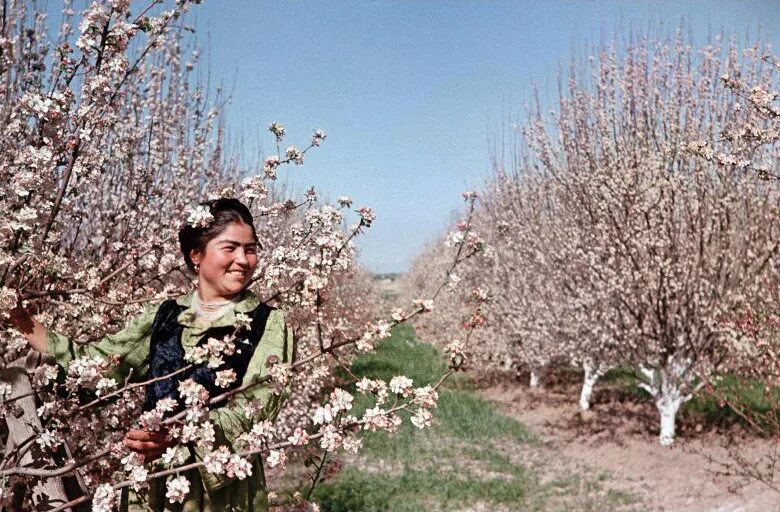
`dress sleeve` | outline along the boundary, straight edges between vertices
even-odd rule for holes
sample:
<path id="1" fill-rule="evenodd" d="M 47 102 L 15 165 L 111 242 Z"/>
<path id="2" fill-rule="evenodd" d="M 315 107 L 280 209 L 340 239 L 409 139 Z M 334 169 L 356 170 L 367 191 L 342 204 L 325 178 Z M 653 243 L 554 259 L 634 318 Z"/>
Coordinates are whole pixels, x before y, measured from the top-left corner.
<path id="1" fill-rule="evenodd" d="M 275 395 L 268 383 L 262 383 L 236 395 L 228 405 L 210 410 L 209 417 L 215 428 L 216 446 L 225 445 L 232 448 L 237 438 L 243 433 L 250 431 L 256 422 L 264 420 L 275 420 L 287 392 Z M 295 345 L 293 333 L 286 324 L 284 312 L 276 309 L 270 313 L 265 330 L 250 360 L 242 385 L 249 384 L 269 374 L 266 362 L 269 356 L 277 356 L 282 363 L 290 364 L 294 361 Z M 201 465 L 200 470 L 202 479 L 208 491 L 219 489 L 232 480 L 224 475 L 216 475 L 209 473 Z M 244 405 L 250 402 L 257 406 L 250 408 L 258 412 L 250 416 L 246 415 Z M 200 459 L 204 454 L 200 449 L 196 449 L 196 456 Z"/>
<path id="2" fill-rule="evenodd" d="M 159 306 L 154 306 L 147 309 L 131 321 L 125 328 L 114 334 L 105 335 L 98 343 L 78 344 L 67 337 L 52 330 L 47 330 L 47 351 L 54 356 L 57 363 L 65 369 L 73 359 L 87 356 L 92 357 L 100 357 L 108 359 L 115 355 L 119 355 L 119 364 L 108 373 L 108 377 L 114 378 L 118 383 L 122 383 L 132 370 L 132 380 L 142 379 L 147 374 L 152 325 Z"/>

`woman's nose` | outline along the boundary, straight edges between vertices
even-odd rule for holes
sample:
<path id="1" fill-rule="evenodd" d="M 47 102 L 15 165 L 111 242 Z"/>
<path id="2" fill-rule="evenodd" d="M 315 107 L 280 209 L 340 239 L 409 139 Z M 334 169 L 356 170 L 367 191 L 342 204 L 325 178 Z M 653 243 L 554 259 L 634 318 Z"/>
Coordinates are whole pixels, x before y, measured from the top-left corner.
<path id="1" fill-rule="evenodd" d="M 245 266 L 249 264 L 249 261 L 246 253 L 243 249 L 239 249 L 235 251 L 235 262 L 241 265 L 245 265 Z"/>

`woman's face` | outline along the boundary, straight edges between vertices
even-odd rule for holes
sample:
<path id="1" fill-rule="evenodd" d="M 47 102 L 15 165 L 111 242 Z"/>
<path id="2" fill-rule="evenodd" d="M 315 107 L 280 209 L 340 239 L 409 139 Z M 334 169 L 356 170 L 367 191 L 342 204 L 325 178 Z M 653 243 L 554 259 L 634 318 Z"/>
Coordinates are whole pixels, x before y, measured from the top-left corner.
<path id="1" fill-rule="evenodd" d="M 204 251 L 191 251 L 191 258 L 193 263 L 199 265 L 198 275 L 199 279 L 198 288 L 202 300 L 209 301 L 231 298 L 242 291 L 247 285 L 252 277 L 257 265 L 257 243 L 254 238 L 251 227 L 241 222 L 232 222 L 217 236 L 208 242 Z"/>

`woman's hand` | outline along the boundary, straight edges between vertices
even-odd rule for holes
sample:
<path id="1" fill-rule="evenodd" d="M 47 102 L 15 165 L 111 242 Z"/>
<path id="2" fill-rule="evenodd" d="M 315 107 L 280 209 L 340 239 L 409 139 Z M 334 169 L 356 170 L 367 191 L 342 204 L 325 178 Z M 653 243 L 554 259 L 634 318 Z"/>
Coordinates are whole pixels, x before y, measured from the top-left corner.
<path id="1" fill-rule="evenodd" d="M 47 353 L 47 333 L 46 328 L 35 319 L 20 303 L 9 313 L 9 321 L 14 327 L 26 337 L 32 347 L 36 350 L 43 353 Z"/>
<path id="2" fill-rule="evenodd" d="M 173 446 L 174 442 L 168 439 L 166 432 L 154 432 L 138 429 L 130 429 L 125 436 L 123 443 L 131 450 L 144 456 L 144 461 L 149 462 L 155 460 L 163 454 L 169 446 Z"/>

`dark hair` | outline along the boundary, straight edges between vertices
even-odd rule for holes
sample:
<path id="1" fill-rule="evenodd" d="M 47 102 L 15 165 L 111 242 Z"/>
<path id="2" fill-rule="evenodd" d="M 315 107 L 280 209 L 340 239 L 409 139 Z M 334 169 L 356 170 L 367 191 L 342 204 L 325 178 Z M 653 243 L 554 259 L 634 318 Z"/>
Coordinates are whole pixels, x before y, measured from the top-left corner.
<path id="1" fill-rule="evenodd" d="M 203 252 L 210 241 L 220 235 L 229 223 L 238 222 L 248 225 L 252 229 L 253 238 L 259 242 L 253 222 L 253 218 L 248 208 L 238 200 L 233 198 L 222 198 L 200 203 L 201 206 L 205 206 L 214 218 L 207 227 L 194 227 L 186 222 L 179 230 L 178 237 L 181 250 L 187 267 L 194 273 L 195 269 L 189 253 L 193 250 Z"/>

